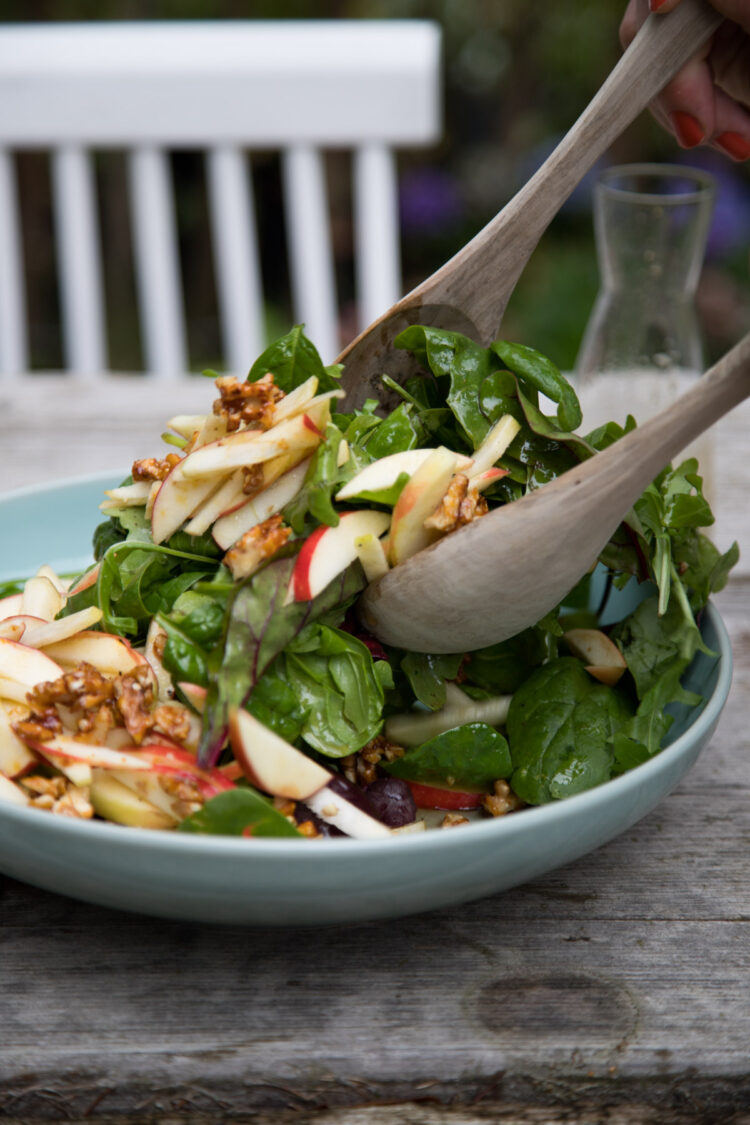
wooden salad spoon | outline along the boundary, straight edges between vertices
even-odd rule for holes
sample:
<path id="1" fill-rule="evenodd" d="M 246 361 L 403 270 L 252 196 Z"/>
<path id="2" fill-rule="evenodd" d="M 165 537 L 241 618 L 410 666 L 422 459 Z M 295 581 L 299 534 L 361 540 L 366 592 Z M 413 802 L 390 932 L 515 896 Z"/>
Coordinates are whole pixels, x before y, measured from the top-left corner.
<path id="1" fill-rule="evenodd" d="M 468 651 L 504 640 L 534 623 L 555 607 L 589 569 L 643 490 L 679 451 L 750 394 L 750 333 L 668 408 L 602 451 L 519 500 L 499 508 L 458 530 L 388 572 L 378 583 L 371 585 L 360 600 L 360 614 L 367 628 L 387 644 L 430 653 Z"/>
<path id="2" fill-rule="evenodd" d="M 674 12 L 661 16 L 650 15 L 587 108 L 532 178 L 476 236 L 439 269 L 389 309 L 354 340 L 337 359 L 345 365 L 342 384 L 347 393 L 346 407 L 360 407 L 367 398 L 385 400 L 380 376 L 386 371 L 394 380 L 413 371 L 413 359 L 391 345 L 397 334 L 410 324 L 419 323 L 462 332 L 486 347 L 496 337 L 508 299 L 542 234 L 576 186 L 615 139 L 634 120 L 716 28 L 723 18 L 703 0 L 684 0 Z"/>
<path id="3" fill-rule="evenodd" d="M 671 411 L 551 485 L 452 534 L 398 567 L 368 589 L 360 605 L 369 628 L 383 640 L 404 647 L 433 652 L 461 651 L 497 642 L 533 623 L 550 610 L 586 571 L 642 489 L 677 451 L 746 395 L 734 383 L 744 351 L 734 349 L 685 400 L 679 411 Z M 497 334 L 507 301 L 542 234 L 567 197 L 610 144 L 647 105 L 718 26 L 722 17 L 702 0 L 684 0 L 671 15 L 650 16 L 585 111 L 533 177 L 484 229 L 452 258 L 363 332 L 342 354 L 347 408 L 360 407 L 366 398 L 383 398 L 381 373 L 401 378 L 413 367 L 410 357 L 392 346 L 397 333 L 415 322 L 460 331 L 486 346 Z"/>

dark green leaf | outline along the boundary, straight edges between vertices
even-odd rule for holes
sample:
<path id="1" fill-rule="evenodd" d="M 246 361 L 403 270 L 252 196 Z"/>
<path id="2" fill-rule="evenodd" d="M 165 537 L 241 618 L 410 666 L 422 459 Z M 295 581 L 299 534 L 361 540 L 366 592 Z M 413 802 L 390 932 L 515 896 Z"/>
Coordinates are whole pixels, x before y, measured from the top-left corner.
<path id="1" fill-rule="evenodd" d="M 448 785 L 453 788 L 474 791 L 490 789 L 494 780 L 509 778 L 512 768 L 507 740 L 494 728 L 482 722 L 472 722 L 446 731 L 415 748 L 407 751 L 405 755 L 381 766 L 390 775 L 428 784 Z"/>
<path id="2" fill-rule="evenodd" d="M 203 807 L 178 825 L 178 830 L 193 833 L 235 836 L 268 837 L 297 837 L 301 835 L 293 825 L 273 807 L 270 801 L 252 788 L 244 787 L 225 791 L 207 801 Z"/>

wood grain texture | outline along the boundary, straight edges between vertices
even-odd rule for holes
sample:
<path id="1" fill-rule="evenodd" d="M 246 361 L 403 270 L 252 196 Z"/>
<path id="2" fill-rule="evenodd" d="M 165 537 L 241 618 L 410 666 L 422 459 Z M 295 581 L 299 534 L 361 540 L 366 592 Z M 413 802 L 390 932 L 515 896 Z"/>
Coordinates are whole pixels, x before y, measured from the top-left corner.
<path id="1" fill-rule="evenodd" d="M 748 972 L 750 968 L 750 889 L 747 872 L 750 837 L 750 584 L 735 582 L 718 600 L 734 641 L 737 670 L 732 694 L 712 744 L 677 790 L 634 829 L 589 856 L 528 886 L 460 908 L 385 923 L 272 931 L 173 923 L 102 910 L 4 880 L 0 884 L 0 1116 L 20 1120 L 222 1120 L 346 1122 L 351 1125 L 488 1121 L 739 1122 L 750 1103 Z"/>

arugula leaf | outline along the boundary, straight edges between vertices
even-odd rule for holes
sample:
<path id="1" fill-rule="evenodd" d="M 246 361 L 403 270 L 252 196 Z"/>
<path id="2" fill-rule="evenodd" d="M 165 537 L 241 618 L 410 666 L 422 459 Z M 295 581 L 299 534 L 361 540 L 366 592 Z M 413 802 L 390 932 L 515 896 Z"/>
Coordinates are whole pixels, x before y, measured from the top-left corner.
<path id="1" fill-rule="evenodd" d="M 303 332 L 303 325 L 297 325 L 288 333 L 271 344 L 254 362 L 247 377 L 247 381 L 255 382 L 269 372 L 273 374 L 275 384 L 287 394 L 312 376 L 318 378 L 318 391 L 323 392 L 337 388 L 339 369 L 335 367 L 325 367 L 317 350 Z"/>
<path id="2" fill-rule="evenodd" d="M 513 769 L 507 740 L 493 727 L 481 722 L 472 722 L 443 732 L 419 746 L 409 750 L 402 757 L 379 765 L 390 775 L 410 780 L 478 791 L 491 788 L 493 781 L 509 777 Z"/>
<path id="3" fill-rule="evenodd" d="M 571 657 L 561 657 L 538 668 L 513 695 L 508 716 L 507 730 L 514 770 L 510 781 L 514 792 L 529 804 L 540 804 L 575 794 L 602 783 L 611 777 L 614 763 L 612 741 L 614 736 L 632 716 L 632 707 L 626 697 L 617 690 L 592 680 L 579 661 Z"/>
<path id="4" fill-rule="evenodd" d="M 249 786 L 225 791 L 208 800 L 203 807 L 179 823 L 177 830 L 190 833 L 258 837 L 297 837 L 301 835 L 291 823 L 275 809 L 269 800 Z"/>

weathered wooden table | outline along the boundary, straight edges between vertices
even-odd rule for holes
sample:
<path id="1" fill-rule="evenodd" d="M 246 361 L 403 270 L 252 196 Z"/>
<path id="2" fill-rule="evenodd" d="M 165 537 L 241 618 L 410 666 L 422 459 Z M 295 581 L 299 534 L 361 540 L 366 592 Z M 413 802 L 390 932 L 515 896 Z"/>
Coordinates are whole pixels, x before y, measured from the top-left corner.
<path id="1" fill-rule="evenodd" d="M 324 1125 L 473 1125 L 483 1121 L 601 1123 L 750 1122 L 750 505 L 745 410 L 724 423 L 716 450 L 721 491 L 717 537 L 725 545 L 733 535 L 748 545 L 745 562 L 717 602 L 733 638 L 736 668 L 732 694 L 712 744 L 677 790 L 633 830 L 591 855 L 526 887 L 463 907 L 391 922 L 308 930 L 273 931 L 189 925 L 106 911 L 0 878 L 0 1117 L 21 1121 L 168 1122 L 194 1121 L 319 1122 Z M 201 382 L 183 391 L 114 385 L 103 396 L 47 379 L 42 388 L 0 391 L 0 487 L 129 464 L 133 456 L 152 453 L 165 416 L 205 404 L 208 387 Z"/>

